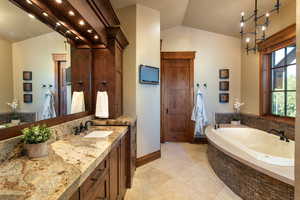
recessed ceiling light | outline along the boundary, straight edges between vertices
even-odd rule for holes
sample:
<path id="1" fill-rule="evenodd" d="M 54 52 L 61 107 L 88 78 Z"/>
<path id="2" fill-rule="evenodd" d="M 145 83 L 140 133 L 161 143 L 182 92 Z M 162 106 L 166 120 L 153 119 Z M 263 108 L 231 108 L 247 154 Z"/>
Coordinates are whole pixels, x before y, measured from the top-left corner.
<path id="1" fill-rule="evenodd" d="M 98 40 L 96 39 L 99 39 L 98 35 L 96 35 L 95 34 L 94 39 Z"/>
<path id="2" fill-rule="evenodd" d="M 26 0 L 27 3 L 32 5 L 32 2 L 30 0 Z"/>
<path id="3" fill-rule="evenodd" d="M 58 22 L 55 24 L 58 26 L 62 25 Z"/>
<path id="4" fill-rule="evenodd" d="M 85 25 L 85 22 L 82 20 L 80 20 L 79 23 L 81 26 Z"/>
<path id="5" fill-rule="evenodd" d="M 57 4 L 58 3 L 61 4 L 62 2 L 62 0 L 55 0 Z"/>
<path id="6" fill-rule="evenodd" d="M 33 19 L 35 19 L 35 16 L 31 14 L 28 14 L 29 17 Z"/>
<path id="7" fill-rule="evenodd" d="M 87 31 L 88 33 L 92 33 L 94 31 L 92 29 L 88 29 Z"/>
<path id="8" fill-rule="evenodd" d="M 72 33 L 68 30 L 65 32 L 68 34 Z"/>
<path id="9" fill-rule="evenodd" d="M 42 13 L 42 14 L 47 17 L 48 17 L 48 14 L 45 12 Z"/>
<path id="10" fill-rule="evenodd" d="M 79 40 L 79 37 L 75 37 L 76 40 Z"/>
<path id="11" fill-rule="evenodd" d="M 75 13 L 71 10 L 67 13 L 71 16 L 75 16 Z"/>

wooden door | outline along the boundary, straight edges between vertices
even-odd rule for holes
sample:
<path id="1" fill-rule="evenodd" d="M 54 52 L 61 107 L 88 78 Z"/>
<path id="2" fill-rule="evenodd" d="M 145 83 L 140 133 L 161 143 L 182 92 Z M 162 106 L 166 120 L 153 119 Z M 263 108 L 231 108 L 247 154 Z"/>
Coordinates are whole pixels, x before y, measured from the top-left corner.
<path id="1" fill-rule="evenodd" d="M 162 142 L 191 142 L 193 139 L 193 124 L 191 120 L 191 116 L 192 112 L 194 95 L 193 96 L 194 90 L 194 64 L 195 52 L 161 52 L 161 65 L 162 69 L 161 76 L 161 82 L 162 86 L 161 91 L 161 111 L 162 125 L 161 123 L 162 131 Z"/>
<path id="2" fill-rule="evenodd" d="M 58 116 L 67 115 L 67 90 L 66 71 L 68 66 L 67 65 L 67 58 L 66 54 L 53 54 L 54 67 L 55 73 L 55 103 L 56 115 Z"/>
<path id="3" fill-rule="evenodd" d="M 66 61 L 60 61 L 59 64 L 59 85 L 58 89 L 59 113 L 60 116 L 69 114 L 68 113 L 67 110 L 68 103 L 67 100 L 67 82 L 66 77 L 67 65 Z"/>

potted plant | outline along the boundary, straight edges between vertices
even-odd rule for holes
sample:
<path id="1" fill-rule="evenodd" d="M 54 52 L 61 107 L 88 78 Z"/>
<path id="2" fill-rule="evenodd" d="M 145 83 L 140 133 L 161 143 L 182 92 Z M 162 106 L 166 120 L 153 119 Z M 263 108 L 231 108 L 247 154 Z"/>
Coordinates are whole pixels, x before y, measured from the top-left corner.
<path id="1" fill-rule="evenodd" d="M 235 114 L 233 118 L 232 119 L 231 124 L 234 125 L 239 125 L 241 124 L 240 111 L 242 105 L 243 107 L 244 103 L 240 102 L 236 97 L 234 100 L 233 106 Z"/>
<path id="2" fill-rule="evenodd" d="M 19 125 L 21 121 L 17 113 L 18 103 L 17 99 L 14 99 L 11 103 L 7 103 L 7 104 L 11 109 L 12 113 L 11 118 L 11 123 L 15 125 Z"/>
<path id="3" fill-rule="evenodd" d="M 28 156 L 31 158 L 36 158 L 46 156 L 48 155 L 48 148 L 47 141 L 51 136 L 51 130 L 45 125 L 36 125 L 38 126 L 33 126 L 22 130 L 24 143 L 24 146 L 27 151 Z"/>

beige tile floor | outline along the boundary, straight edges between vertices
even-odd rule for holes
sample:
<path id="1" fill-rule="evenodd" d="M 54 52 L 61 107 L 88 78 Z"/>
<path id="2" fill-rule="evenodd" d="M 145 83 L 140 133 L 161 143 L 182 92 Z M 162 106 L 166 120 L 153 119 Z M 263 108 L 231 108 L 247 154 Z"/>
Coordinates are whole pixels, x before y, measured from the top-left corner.
<path id="1" fill-rule="evenodd" d="M 199 145 L 184 143 L 166 143 L 161 146 L 162 158 L 152 162 L 137 169 L 133 182 L 133 186 L 132 189 L 128 190 L 126 195 L 125 200 L 242 200 L 232 192 L 214 173 L 208 162 L 206 153 L 207 145 Z"/>

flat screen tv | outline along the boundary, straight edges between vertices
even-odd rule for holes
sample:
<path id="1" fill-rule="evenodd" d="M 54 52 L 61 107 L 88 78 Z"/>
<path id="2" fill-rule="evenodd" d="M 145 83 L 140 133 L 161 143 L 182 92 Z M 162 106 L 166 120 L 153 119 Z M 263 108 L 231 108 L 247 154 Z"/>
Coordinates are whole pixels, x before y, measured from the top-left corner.
<path id="1" fill-rule="evenodd" d="M 144 65 L 140 65 L 140 83 L 143 84 L 151 84 L 155 85 L 159 84 L 159 68 Z"/>

